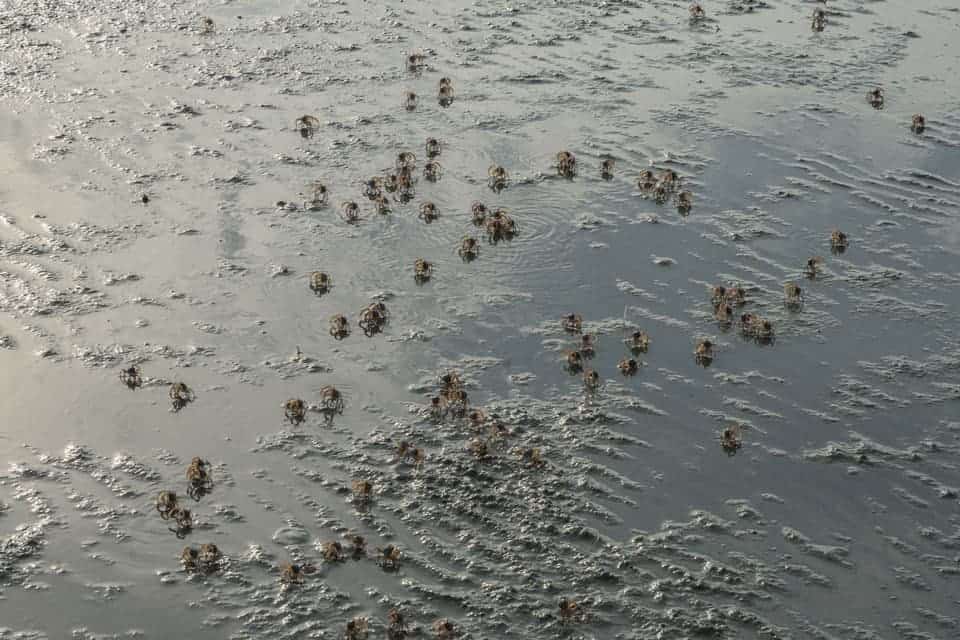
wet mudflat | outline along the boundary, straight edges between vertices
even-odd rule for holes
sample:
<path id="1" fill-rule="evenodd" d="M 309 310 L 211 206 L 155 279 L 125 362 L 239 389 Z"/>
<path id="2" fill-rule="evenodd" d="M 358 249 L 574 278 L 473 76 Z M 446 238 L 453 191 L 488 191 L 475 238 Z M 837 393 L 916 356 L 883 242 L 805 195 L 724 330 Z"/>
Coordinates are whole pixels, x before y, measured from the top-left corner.
<path id="1" fill-rule="evenodd" d="M 691 23 L 686 4 L 651 2 L 414 2 L 50 3 L 27 0 L 0 9 L 0 340 L 3 428 L 0 432 L 0 638 L 341 638 L 350 619 L 368 617 L 371 637 L 384 637 L 389 609 L 402 610 L 412 637 L 434 637 L 433 621 L 448 617 L 461 637 L 951 638 L 960 633 L 960 302 L 960 114 L 956 42 L 960 13 L 949 3 L 829 2 L 824 31 L 811 31 L 815 2 L 708 2 L 704 19 Z M 763 344 L 716 320 L 709 288 L 739 283 L 746 291 L 745 311 L 772 321 L 776 339 Z M 393 169 L 400 151 L 416 153 L 415 195 L 382 214 L 363 193 L 364 181 Z M 458 371 L 470 402 L 487 420 L 429 415 L 447 371 Z M 572 312 L 597 340 L 586 366 L 601 376 L 593 393 L 563 363 L 580 339 L 560 324 Z M 686 214 L 637 187 L 639 174 L 674 170 L 694 201 Z M 494 244 L 470 221 L 472 202 L 509 210 L 518 234 Z M 180 540 L 153 506 L 163 489 L 176 490 L 192 513 L 193 528 Z M 215 572 L 186 571 L 180 551 L 212 541 L 224 555 Z M 210 461 L 213 492 L 190 501 L 184 472 L 195 455 Z M 357 325 L 361 309 L 379 300 L 389 308 L 389 323 L 368 338 Z M 328 560 L 324 543 L 365 536 L 368 556 Z M 300 584 L 281 586 L 281 564 L 316 567 Z M 555 155 L 564 148 L 577 155 L 576 177 L 558 177 Z M 439 139 L 441 175 L 424 177 L 429 137 Z M 652 339 L 648 351 L 631 356 L 622 339 L 640 328 Z M 196 400 L 172 412 L 168 387 L 188 384 Z M 305 421 L 293 425 L 283 414 L 288 398 L 305 400 Z M 804 289 L 801 307 L 784 305 L 783 284 L 793 280 Z M 323 410 L 327 384 L 343 393 L 343 414 Z M 340 341 L 329 333 L 333 314 L 345 314 L 352 332 Z M 709 367 L 696 363 L 693 348 L 705 338 L 715 346 Z M 481 240 L 475 261 L 457 255 L 464 235 Z M 510 172 L 505 190 L 488 187 L 491 164 Z M 742 446 L 725 452 L 720 434 L 735 423 Z M 143 385 L 131 392 L 118 378 L 138 366 Z M 640 361 L 636 376 L 621 376 L 616 365 L 629 356 Z M 376 556 L 387 544 L 400 548 L 399 567 Z M 318 180 L 329 190 L 327 206 L 310 206 Z M 440 78 L 451 78 L 455 98 L 440 105 Z M 847 250 L 831 253 L 834 228 L 848 234 Z M 314 270 L 329 274 L 329 290 L 310 290 Z M 432 263 L 430 279 L 415 279 L 416 257 Z M 562 622 L 558 602 L 576 600 L 577 614 Z M 422 449 L 423 461 L 396 452 L 403 441 Z M 359 204 L 359 221 L 343 220 L 344 201 Z M 882 110 L 865 99 L 875 86 L 885 89 Z M 812 280 L 803 271 L 812 256 L 823 258 Z M 440 217 L 426 224 L 423 203 L 433 202 Z M 916 112 L 927 117 L 922 134 L 909 129 Z M 353 481 L 369 481 L 371 496 L 358 496 Z M 600 176 L 603 159 L 615 160 L 611 179 Z M 304 136 L 302 115 L 317 118 Z"/>

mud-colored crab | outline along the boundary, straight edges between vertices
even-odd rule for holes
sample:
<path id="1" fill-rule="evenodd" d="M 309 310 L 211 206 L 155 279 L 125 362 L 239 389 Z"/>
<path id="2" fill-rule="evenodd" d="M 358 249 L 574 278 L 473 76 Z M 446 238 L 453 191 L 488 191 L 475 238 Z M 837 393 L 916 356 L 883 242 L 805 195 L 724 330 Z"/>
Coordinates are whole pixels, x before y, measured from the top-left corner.
<path id="1" fill-rule="evenodd" d="M 426 138 L 425 147 L 425 153 L 428 158 L 433 158 L 440 155 L 441 151 L 441 144 L 438 139 L 433 137 Z"/>
<path id="2" fill-rule="evenodd" d="M 417 258 L 414 263 L 414 279 L 417 284 L 422 284 L 428 281 L 431 277 L 433 273 L 433 264 L 430 262 L 422 258 Z"/>
<path id="3" fill-rule="evenodd" d="M 867 101 L 873 108 L 878 109 L 883 108 L 885 101 L 883 88 L 877 87 L 867 93 Z"/>
<path id="4" fill-rule="evenodd" d="M 341 340 L 349 336 L 350 332 L 349 322 L 345 316 L 341 314 L 337 314 L 331 317 L 329 325 L 329 332 L 331 336 L 338 340 Z"/>
<path id="5" fill-rule="evenodd" d="M 413 152 L 405 151 L 398 154 L 395 165 L 398 173 L 411 172 L 416 169 L 416 164 L 417 158 Z"/>
<path id="6" fill-rule="evenodd" d="M 309 115 L 303 115 L 295 120 L 295 127 L 303 138 L 312 138 L 320 125 L 319 121 L 315 116 Z"/>
<path id="7" fill-rule="evenodd" d="M 842 253 L 848 248 L 848 237 L 844 232 L 834 229 L 831 234 L 831 250 L 835 253 Z"/>
<path id="8" fill-rule="evenodd" d="M 316 569 L 312 564 L 306 563 L 302 564 L 284 563 L 280 565 L 280 582 L 285 586 L 292 586 L 302 584 L 306 575 L 315 573 Z"/>
<path id="9" fill-rule="evenodd" d="M 316 181 L 308 187 L 308 199 L 304 204 L 304 208 L 310 210 L 318 210 L 326 206 L 328 202 L 328 189 L 322 182 Z"/>
<path id="10" fill-rule="evenodd" d="M 347 622 L 344 639 L 347 640 L 366 640 L 368 636 L 368 629 L 369 627 L 367 618 L 358 616 Z"/>
<path id="11" fill-rule="evenodd" d="M 487 441 L 482 438 L 477 437 L 470 440 L 467 445 L 467 450 L 476 460 L 484 460 L 489 456 L 490 448 Z"/>
<path id="12" fill-rule="evenodd" d="M 353 503 L 356 505 L 363 506 L 367 505 L 371 501 L 373 494 L 373 485 L 369 480 L 358 479 L 352 481 L 351 487 L 353 499 Z"/>
<path id="13" fill-rule="evenodd" d="M 320 271 L 314 271 L 310 273 L 309 280 L 309 289 L 319 296 L 329 292 L 332 285 L 331 277 L 327 273 Z"/>
<path id="14" fill-rule="evenodd" d="M 478 227 L 483 226 L 489 211 L 487 207 L 484 203 L 478 201 L 474 201 L 471 206 L 471 219 L 473 224 Z"/>
<path id="15" fill-rule="evenodd" d="M 690 21 L 695 22 L 702 20 L 706 17 L 706 13 L 702 6 L 698 3 L 694 3 L 690 5 L 689 9 Z"/>
<path id="16" fill-rule="evenodd" d="M 324 560 L 328 562 L 338 562 L 344 560 L 345 557 L 342 545 L 339 541 L 328 541 L 321 544 L 321 555 Z"/>
<path id="17" fill-rule="evenodd" d="M 406 66 L 409 71 L 416 72 L 421 71 L 425 63 L 425 55 L 419 52 L 415 52 L 407 55 L 405 62 Z"/>
<path id="18" fill-rule="evenodd" d="M 599 388 L 601 380 L 598 372 L 592 369 L 586 369 L 583 374 L 583 382 L 585 390 L 589 392 L 594 392 Z"/>
<path id="19" fill-rule="evenodd" d="M 388 544 L 383 547 L 377 547 L 377 560 L 379 565 L 386 570 L 395 570 L 399 568 L 402 555 L 400 548 L 392 544 Z"/>
<path id="20" fill-rule="evenodd" d="M 210 462 L 199 457 L 194 457 L 186 470 L 186 477 L 188 485 L 187 493 L 189 497 L 198 502 L 204 496 L 210 493 L 213 489 L 212 467 Z"/>
<path id="21" fill-rule="evenodd" d="M 572 313 L 562 317 L 561 321 L 562 327 L 565 332 L 578 334 L 582 333 L 582 317 L 578 314 Z"/>
<path id="22" fill-rule="evenodd" d="M 714 357 L 714 345 L 710 340 L 704 339 L 697 342 L 694 352 L 696 362 L 702 366 L 706 367 L 711 363 Z"/>
<path id="23" fill-rule="evenodd" d="M 306 404 L 302 399 L 296 398 L 290 398 L 284 404 L 284 414 L 286 419 L 293 425 L 299 425 L 305 420 L 306 414 Z"/>
<path id="24" fill-rule="evenodd" d="M 637 184 L 638 187 L 641 191 L 646 192 L 651 191 L 657 184 L 657 180 L 652 170 L 646 169 L 641 171 L 638 177 Z"/>
<path id="25" fill-rule="evenodd" d="M 582 614 L 580 607 L 576 601 L 566 598 L 559 600 L 558 613 L 561 623 L 564 624 L 581 620 Z"/>
<path id="26" fill-rule="evenodd" d="M 615 161 L 613 158 L 605 158 L 601 161 L 600 168 L 600 175 L 603 180 L 610 180 L 614 177 Z"/>
<path id="27" fill-rule="evenodd" d="M 820 267 L 824 261 L 822 257 L 818 256 L 812 256 L 806 261 L 804 269 L 804 275 L 809 279 L 814 279 L 818 276 Z"/>
<path id="28" fill-rule="evenodd" d="M 404 92 L 403 98 L 401 103 L 404 109 L 408 111 L 414 111 L 417 107 L 418 101 L 418 97 L 416 93 L 409 90 Z"/>
<path id="29" fill-rule="evenodd" d="M 363 186 L 362 191 L 364 196 L 370 200 L 374 200 L 382 195 L 383 187 L 383 179 L 378 177 L 373 177 L 363 182 Z"/>
<path id="30" fill-rule="evenodd" d="M 175 528 L 170 526 L 169 530 L 175 533 L 178 538 L 182 539 L 193 529 L 193 521 L 191 511 L 183 507 L 178 506 L 169 512 L 169 518 L 175 522 Z"/>
<path id="31" fill-rule="evenodd" d="M 389 199 L 385 195 L 381 195 L 373 200 L 375 211 L 378 215 L 386 215 L 391 212 L 391 208 Z"/>
<path id="32" fill-rule="evenodd" d="M 818 8 L 813 11 L 811 26 L 812 30 L 816 32 L 821 32 L 824 30 L 826 23 L 826 12 L 822 9 Z"/>
<path id="33" fill-rule="evenodd" d="M 919 134 L 923 133 L 925 130 L 925 117 L 920 114 L 914 114 L 912 117 L 911 129 L 914 133 Z"/>
<path id="34" fill-rule="evenodd" d="M 579 351 L 569 351 L 565 353 L 564 360 L 564 369 L 572 375 L 582 372 L 583 366 L 583 359 Z"/>
<path id="35" fill-rule="evenodd" d="M 346 222 L 352 224 L 359 222 L 361 218 L 359 205 L 354 201 L 346 201 L 342 203 L 341 202 L 340 213 L 341 218 Z"/>
<path id="36" fill-rule="evenodd" d="M 200 546 L 199 551 L 195 548 L 188 546 L 184 548 L 181 554 L 181 562 L 186 570 L 192 572 L 200 572 L 206 574 L 213 573 L 220 569 L 222 558 L 222 554 L 217 546 L 212 543 L 205 543 Z"/>
<path id="37" fill-rule="evenodd" d="M 433 622 L 432 627 L 436 640 L 452 640 L 456 635 L 456 627 L 449 619 L 443 618 Z"/>
<path id="38" fill-rule="evenodd" d="M 438 182 L 442 177 L 443 172 L 440 163 L 435 160 L 430 160 L 424 164 L 423 174 L 425 179 L 431 182 Z"/>
<path id="39" fill-rule="evenodd" d="M 441 107 L 448 107 L 453 104 L 455 97 L 454 87 L 451 80 L 445 77 L 440 79 L 438 90 L 438 102 Z"/>
<path id="40" fill-rule="evenodd" d="M 439 213 L 435 203 L 427 201 L 429 202 L 423 202 L 419 208 L 419 218 L 426 223 L 429 224 L 435 221 L 439 218 Z"/>
<path id="41" fill-rule="evenodd" d="M 593 358 L 595 354 L 596 344 L 596 338 L 594 334 L 584 333 L 586 334 L 581 334 L 580 344 L 578 349 L 582 358 L 587 359 Z"/>
<path id="42" fill-rule="evenodd" d="M 140 388 L 143 383 L 139 369 L 135 366 L 131 366 L 121 370 L 119 377 L 121 382 L 130 390 L 135 390 Z"/>
<path id="43" fill-rule="evenodd" d="M 396 460 L 407 463 L 419 467 L 425 461 L 425 454 L 422 449 L 414 446 L 407 441 L 401 441 L 396 450 Z"/>
<path id="44" fill-rule="evenodd" d="M 215 24 L 213 19 L 208 16 L 203 16 L 200 21 L 200 33 L 203 35 L 209 35 L 215 33 Z"/>
<path id="45" fill-rule="evenodd" d="M 721 446 L 725 453 L 730 456 L 734 456 L 742 446 L 742 430 L 739 424 L 731 424 L 724 428 L 721 432 L 719 437 Z"/>
<path id="46" fill-rule="evenodd" d="M 618 364 L 618 369 L 623 376 L 634 376 L 639 370 L 639 364 L 637 360 L 633 358 L 622 358 Z"/>
<path id="47" fill-rule="evenodd" d="M 494 244 L 502 240 L 510 240 L 514 238 L 517 232 L 515 222 L 505 209 L 498 208 L 487 217 L 484 225 L 487 233 L 488 241 Z"/>
<path id="48" fill-rule="evenodd" d="M 542 456 L 542 452 L 539 448 L 533 447 L 531 448 L 524 448 L 519 452 L 520 458 L 524 465 L 533 468 L 542 468 L 546 463 Z"/>
<path id="49" fill-rule="evenodd" d="M 480 247 L 479 243 L 475 237 L 465 236 L 461 241 L 459 246 L 458 253 L 462 260 L 466 262 L 469 262 L 479 257 Z"/>
<path id="50" fill-rule="evenodd" d="M 491 165 L 488 169 L 488 183 L 491 189 L 498 192 L 507 187 L 509 182 L 509 174 L 505 168 L 499 165 Z"/>
<path id="51" fill-rule="evenodd" d="M 171 385 L 169 389 L 168 395 L 171 401 L 173 411 L 176 413 L 195 400 L 195 394 L 185 383 L 177 382 Z"/>
<path id="52" fill-rule="evenodd" d="M 576 174 L 576 158 L 572 152 L 564 150 L 557 153 L 555 160 L 556 160 L 556 168 L 559 174 L 560 175 L 567 178 L 573 178 Z"/>
<path id="53" fill-rule="evenodd" d="M 714 315 L 715 320 L 722 325 L 728 324 L 732 321 L 733 315 L 733 308 L 725 302 L 723 302 L 715 306 Z"/>
<path id="54" fill-rule="evenodd" d="M 407 623 L 402 613 L 397 609 L 393 608 L 388 613 L 387 640 L 405 640 L 408 633 L 408 628 Z"/>
<path id="55" fill-rule="evenodd" d="M 330 385 L 326 385 L 320 389 L 320 403 L 323 410 L 331 414 L 342 414 L 344 409 L 344 401 L 342 393 L 334 387 Z"/>
<path id="56" fill-rule="evenodd" d="M 691 191 L 680 191 L 676 197 L 676 204 L 678 212 L 682 214 L 689 214 L 692 209 L 693 201 L 693 197 Z"/>
<path id="57" fill-rule="evenodd" d="M 795 309 L 803 305 L 803 292 L 800 286 L 795 282 L 791 282 L 784 283 L 784 303 L 788 308 Z"/>
<path id="58" fill-rule="evenodd" d="M 624 341 L 628 349 L 634 354 L 645 353 L 648 351 L 651 340 L 648 334 L 642 330 L 636 330 L 626 337 Z"/>
<path id="59" fill-rule="evenodd" d="M 390 314 L 386 306 L 383 302 L 374 302 L 363 308 L 359 315 L 359 326 L 368 338 L 381 332 L 388 323 Z"/>
<path id="60" fill-rule="evenodd" d="M 171 517 L 172 512 L 178 507 L 178 498 L 175 492 L 167 490 L 164 490 L 159 492 L 155 502 L 155 506 L 162 519 L 167 520 Z"/>
<path id="61" fill-rule="evenodd" d="M 349 551 L 354 560 L 366 557 L 366 540 L 362 535 L 356 534 L 351 534 L 346 537 L 350 543 L 350 547 Z"/>

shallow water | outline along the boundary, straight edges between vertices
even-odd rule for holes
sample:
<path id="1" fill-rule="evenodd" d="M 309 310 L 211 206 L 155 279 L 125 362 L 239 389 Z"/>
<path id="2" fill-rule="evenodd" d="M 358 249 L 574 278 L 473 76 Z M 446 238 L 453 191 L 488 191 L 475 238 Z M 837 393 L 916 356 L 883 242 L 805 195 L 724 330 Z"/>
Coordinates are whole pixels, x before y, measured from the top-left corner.
<path id="1" fill-rule="evenodd" d="M 347 620 L 365 615 L 382 638 L 388 609 L 400 606 L 414 631 L 430 637 L 432 620 L 448 616 L 465 637 L 950 638 L 960 635 L 960 342 L 957 338 L 960 241 L 960 108 L 956 96 L 958 10 L 949 3 L 830 2 L 825 32 L 810 32 L 811 2 L 708 2 L 706 21 L 690 24 L 685 2 L 285 2 L 165 3 L 24 1 L 0 7 L 0 159 L 0 343 L 4 348 L 0 484 L 0 638 L 119 637 L 264 638 L 341 637 Z M 465 451 L 475 432 L 465 421 L 430 422 L 424 408 L 448 369 L 462 372 L 472 404 L 498 416 L 511 432 L 482 463 Z M 399 150 L 413 150 L 422 168 L 427 136 L 442 140 L 442 179 L 418 182 L 414 200 L 381 217 L 361 194 L 361 181 L 390 168 Z M 153 510 L 160 489 L 185 490 L 184 469 L 194 455 L 214 463 L 215 490 L 192 507 L 196 528 L 181 542 Z M 707 287 L 737 281 L 748 290 L 748 310 L 773 320 L 776 343 L 757 345 L 714 321 Z M 456 254 L 475 200 L 510 208 L 521 233 L 464 264 Z M 400 571 L 385 572 L 371 559 L 324 564 L 319 545 L 351 532 L 402 548 Z M 573 311 L 599 339 L 593 366 L 604 383 L 592 396 L 560 364 L 574 342 L 559 320 Z M 695 198 L 689 216 L 643 196 L 635 178 L 646 167 L 675 169 Z M 285 423 L 281 404 L 292 396 L 316 406 L 327 383 L 345 392 L 346 410 L 329 425 L 316 410 L 297 428 Z M 180 550 L 211 540 L 227 557 L 222 571 L 205 577 L 182 571 Z M 653 340 L 637 377 L 618 375 L 626 327 L 643 327 Z M 356 325 L 357 311 L 374 299 L 384 299 L 392 315 L 384 333 L 367 339 Z M 295 589 L 280 589 L 278 564 L 314 561 L 320 570 Z M 743 425 L 743 448 L 733 457 L 721 450 L 718 433 L 732 420 Z M 392 449 L 403 439 L 426 449 L 422 468 L 397 463 Z M 579 174 L 571 181 L 555 176 L 553 156 L 564 147 L 577 155 Z M 176 380 L 191 385 L 198 399 L 175 414 L 166 387 Z M 309 211 L 301 204 L 314 179 L 329 186 L 331 206 Z M 367 510 L 353 505 L 349 484 L 360 477 L 374 482 L 375 495 Z M 560 626 L 556 605 L 563 596 L 579 601 L 587 619 Z M 509 169 L 510 186 L 497 194 L 486 186 L 486 169 L 495 162 Z M 801 311 L 782 306 L 782 284 L 795 278 L 805 290 Z M 711 367 L 698 367 L 691 351 L 703 336 L 719 345 Z M 117 380 L 121 367 L 140 365 L 146 384 L 132 393 Z M 328 336 L 328 317 L 347 314 L 354 332 L 342 342 Z M 315 268 L 332 275 L 333 289 L 318 297 L 306 285 Z M 441 76 L 452 78 L 457 99 L 441 109 L 434 94 Z M 322 123 L 313 138 L 300 138 L 293 120 L 314 113 Z M 434 262 L 434 277 L 418 286 L 411 273 L 416 256 Z M 360 203 L 363 220 L 348 226 L 336 213 L 348 198 Z M 543 450 L 545 468 L 525 467 L 516 452 L 532 445 Z M 832 256 L 828 236 L 837 227 L 851 237 L 848 251 Z M 826 260 L 816 280 L 802 278 L 803 264 L 813 254 Z M 870 108 L 864 94 L 878 84 L 886 89 L 884 110 Z M 416 208 L 429 199 L 442 217 L 426 226 Z M 405 55 L 426 52 L 426 69 L 408 72 Z M 598 175 L 602 156 L 617 160 L 612 181 Z M 417 110 L 402 109 L 403 91 L 419 93 Z M 910 117 L 926 114 L 925 133 L 910 132 Z"/>

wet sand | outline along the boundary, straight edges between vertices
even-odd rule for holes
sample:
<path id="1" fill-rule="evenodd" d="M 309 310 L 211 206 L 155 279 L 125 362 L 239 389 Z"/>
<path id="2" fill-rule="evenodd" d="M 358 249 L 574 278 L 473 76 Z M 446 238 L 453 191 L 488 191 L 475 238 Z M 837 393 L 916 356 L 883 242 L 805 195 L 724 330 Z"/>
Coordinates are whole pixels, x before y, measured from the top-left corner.
<path id="1" fill-rule="evenodd" d="M 119 637 L 263 638 L 338 637 L 354 615 L 371 619 L 371 637 L 383 637 L 388 609 L 400 606 L 416 634 L 429 638 L 432 620 L 448 616 L 465 637 L 949 638 L 958 635 L 960 594 L 960 344 L 957 333 L 960 238 L 960 119 L 955 42 L 960 15 L 949 3 L 830 2 L 823 33 L 809 30 L 815 3 L 709 2 L 706 20 L 691 25 L 683 3 L 318 3 L 50 3 L 30 0 L 0 10 L 0 158 L 0 344 L 3 348 L 0 451 L 0 638 Z M 449 369 L 462 372 L 471 401 L 510 429 L 482 462 L 465 449 L 477 434 L 466 421 L 431 422 L 424 408 Z M 211 460 L 216 488 L 192 508 L 197 526 L 179 541 L 153 510 L 160 489 L 185 490 L 184 470 L 194 455 Z M 720 283 L 745 286 L 748 310 L 774 322 L 776 341 L 762 346 L 715 322 L 708 287 Z M 381 217 L 361 194 L 362 181 L 389 169 L 402 149 L 418 154 L 417 196 Z M 456 254 L 462 236 L 483 234 L 469 221 L 472 201 L 508 208 L 520 230 L 514 241 L 482 245 L 479 259 L 465 264 Z M 562 366 L 563 352 L 577 346 L 559 319 L 575 311 L 598 337 L 594 367 L 603 384 L 592 396 Z M 323 563 L 320 546 L 351 531 L 402 548 L 400 571 L 384 572 L 373 559 Z M 647 167 L 675 170 L 695 199 L 689 216 L 638 191 L 636 177 Z M 296 396 L 315 406 L 328 383 L 344 392 L 347 408 L 328 425 L 315 409 L 299 427 L 284 422 L 282 403 Z M 226 555 L 222 571 L 203 577 L 182 570 L 180 550 L 211 541 Z M 636 377 L 619 376 L 625 330 L 644 328 L 653 340 Z M 385 332 L 367 339 L 355 324 L 359 310 L 379 298 L 392 312 Z M 280 589 L 278 564 L 314 561 L 320 569 L 296 589 Z M 441 139 L 442 179 L 423 179 L 424 140 Z M 731 421 L 743 425 L 743 447 L 732 457 L 722 451 L 718 434 Z M 198 400 L 174 414 L 166 390 L 176 380 L 192 386 Z M 422 468 L 396 461 L 393 449 L 404 439 L 426 450 Z M 563 596 L 580 602 L 587 619 L 561 626 L 556 605 Z M 317 179 L 330 189 L 330 206 L 308 211 L 303 196 Z M 557 177 L 553 157 L 562 148 L 577 154 L 578 176 Z M 369 508 L 358 509 L 349 492 L 358 477 L 376 487 Z M 802 310 L 785 308 L 781 286 L 792 279 L 805 289 Z M 700 337 L 718 344 L 711 367 L 698 366 L 691 352 Z M 487 167 L 507 167 L 511 184 L 498 194 L 487 188 Z M 347 314 L 354 332 L 341 342 L 328 334 L 328 318 Z M 131 363 L 141 367 L 145 386 L 132 393 L 117 378 Z M 330 273 L 334 288 L 319 297 L 307 287 L 313 269 Z M 439 78 L 452 78 L 457 99 L 445 109 L 435 99 Z M 363 220 L 350 226 L 336 214 L 345 199 L 359 202 Z M 308 113 L 321 121 L 313 138 L 301 138 L 293 122 Z M 417 256 L 435 263 L 429 283 L 413 281 Z M 416 214 L 422 201 L 435 202 L 441 218 L 428 226 Z M 545 467 L 523 465 L 518 451 L 540 447 Z M 803 278 L 804 262 L 816 254 L 825 260 L 816 280 Z M 864 97 L 875 85 L 885 88 L 885 108 L 873 110 Z M 847 252 L 829 252 L 834 227 L 851 237 Z M 411 73 L 403 61 L 414 50 L 426 53 L 424 70 Z M 598 175 L 603 157 L 617 160 L 612 181 Z M 418 92 L 417 110 L 401 108 L 405 90 Z M 927 116 L 923 134 L 909 131 L 914 112 Z"/>

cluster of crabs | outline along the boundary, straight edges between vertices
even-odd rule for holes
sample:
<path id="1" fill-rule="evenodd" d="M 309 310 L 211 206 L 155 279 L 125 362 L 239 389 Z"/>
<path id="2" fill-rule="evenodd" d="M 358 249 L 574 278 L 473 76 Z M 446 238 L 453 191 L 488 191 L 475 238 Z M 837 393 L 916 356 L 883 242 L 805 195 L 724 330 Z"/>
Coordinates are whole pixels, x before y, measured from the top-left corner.
<path id="1" fill-rule="evenodd" d="M 564 369 L 572 375 L 582 374 L 584 388 L 589 394 L 597 391 L 600 385 L 600 377 L 598 372 L 593 369 L 585 367 L 585 363 L 593 358 L 596 352 L 597 340 L 595 334 L 583 332 L 583 318 L 578 314 L 569 314 L 561 317 L 561 325 L 564 332 L 578 336 L 578 343 L 576 348 L 564 352 Z M 631 355 L 623 358 L 618 363 L 617 368 L 622 375 L 627 377 L 635 375 L 643 364 L 638 358 L 639 354 L 646 353 L 649 348 L 650 338 L 644 330 L 635 330 L 625 336 L 624 343 Z"/>
<path id="2" fill-rule="evenodd" d="M 193 529 L 193 518 L 190 510 L 180 504 L 180 500 L 177 493 L 171 490 L 163 490 L 158 495 L 155 502 L 155 507 L 161 518 L 166 521 L 171 521 L 175 526 L 169 529 L 179 538 L 183 538 Z M 210 463 L 198 457 L 194 457 L 186 470 L 187 486 L 187 494 L 193 501 L 198 501 L 213 490 L 213 482 Z M 208 562 L 203 564 L 203 568 L 209 569 L 212 565 Z M 216 550 L 216 546 L 212 546 L 212 550 Z M 204 557 L 210 558 L 210 554 Z"/>
<path id="3" fill-rule="evenodd" d="M 381 332 L 387 326 L 390 315 L 385 303 L 377 301 L 370 304 L 363 308 L 359 313 L 358 324 L 366 337 L 371 337 Z M 342 340 L 349 336 L 351 332 L 349 320 L 342 314 L 335 314 L 329 320 L 329 334 L 337 340 Z M 314 272 L 324 279 L 326 283 L 324 291 L 329 289 L 329 276 L 320 272 Z M 424 266 L 425 277 L 429 278 L 432 268 L 427 262 Z"/>

